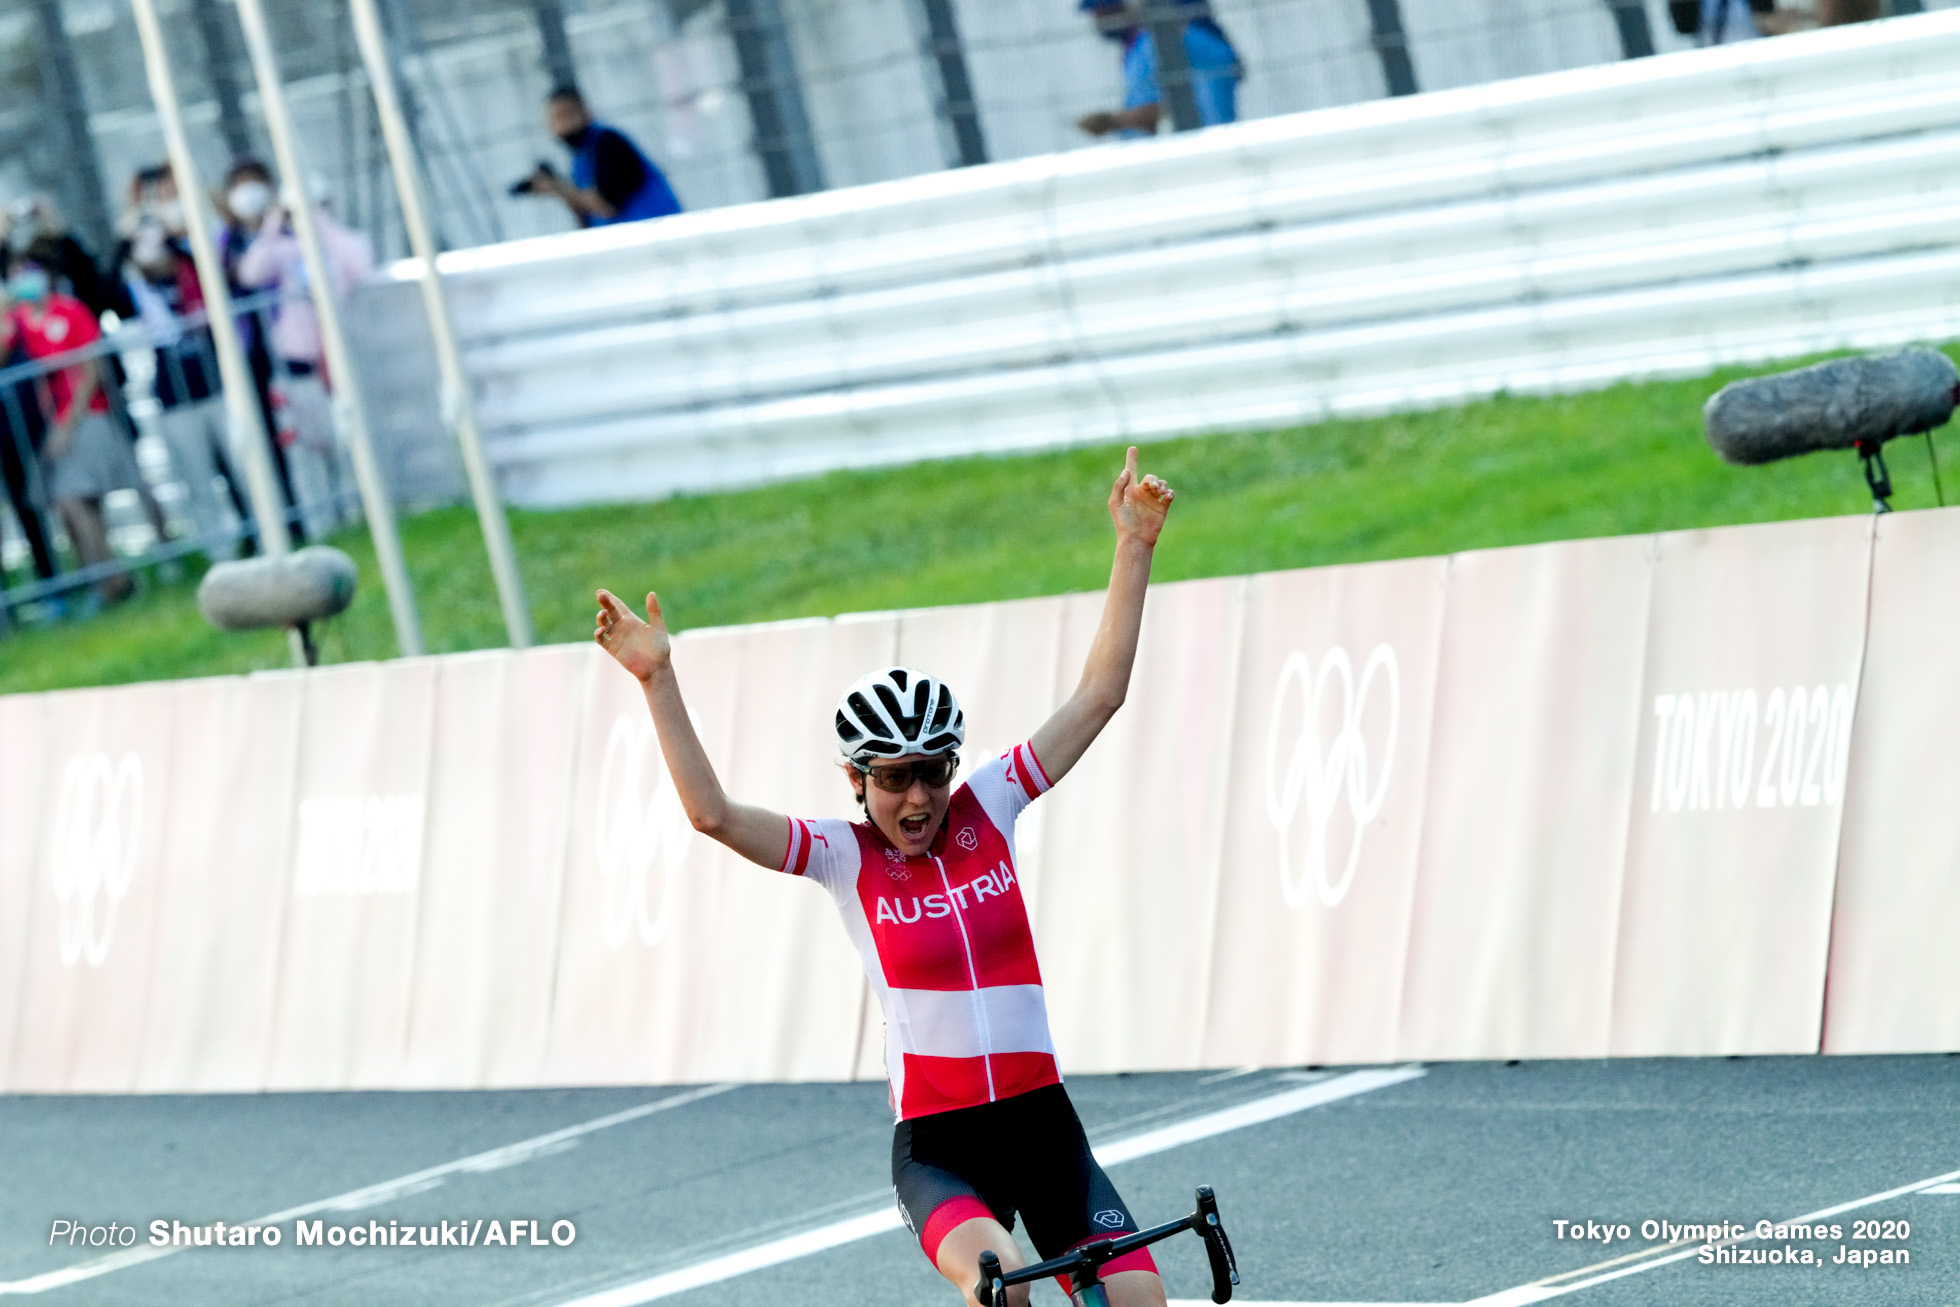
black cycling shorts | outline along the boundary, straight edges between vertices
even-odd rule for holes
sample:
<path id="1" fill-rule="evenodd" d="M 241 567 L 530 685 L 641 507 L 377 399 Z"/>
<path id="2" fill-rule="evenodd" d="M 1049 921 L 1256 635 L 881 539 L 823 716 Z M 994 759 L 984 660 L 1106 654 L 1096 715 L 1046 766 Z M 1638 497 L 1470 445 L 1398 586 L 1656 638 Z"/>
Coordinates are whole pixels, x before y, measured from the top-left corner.
<path id="1" fill-rule="evenodd" d="M 1055 1257 L 1095 1238 L 1136 1231 L 1138 1227 L 1117 1191 L 1093 1156 L 1082 1127 L 1063 1086 L 1056 1084 L 1003 1100 L 899 1122 L 893 1138 L 892 1175 L 900 1213 L 935 1266 L 940 1243 L 950 1231 L 968 1219 L 990 1215 L 1011 1231 L 1018 1213 L 1040 1259 Z M 1104 1274 L 1127 1270 L 1157 1270 L 1147 1248 L 1107 1263 Z"/>

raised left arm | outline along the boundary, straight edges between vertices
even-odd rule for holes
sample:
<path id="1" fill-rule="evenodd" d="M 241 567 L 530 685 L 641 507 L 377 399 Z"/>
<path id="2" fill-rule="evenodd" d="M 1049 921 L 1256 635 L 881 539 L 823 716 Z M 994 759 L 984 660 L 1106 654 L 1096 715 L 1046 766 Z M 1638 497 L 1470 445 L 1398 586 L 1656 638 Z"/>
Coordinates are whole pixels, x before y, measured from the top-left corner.
<path id="1" fill-rule="evenodd" d="M 1136 652 L 1152 558 L 1175 492 L 1155 475 L 1138 477 L 1138 449 L 1131 447 L 1110 495 L 1109 508 L 1118 536 L 1111 578 L 1101 620 L 1086 660 L 1082 678 L 1072 696 L 1036 731 L 1032 739 L 1033 750 L 1050 783 L 1058 782 L 1075 765 L 1126 698 Z"/>

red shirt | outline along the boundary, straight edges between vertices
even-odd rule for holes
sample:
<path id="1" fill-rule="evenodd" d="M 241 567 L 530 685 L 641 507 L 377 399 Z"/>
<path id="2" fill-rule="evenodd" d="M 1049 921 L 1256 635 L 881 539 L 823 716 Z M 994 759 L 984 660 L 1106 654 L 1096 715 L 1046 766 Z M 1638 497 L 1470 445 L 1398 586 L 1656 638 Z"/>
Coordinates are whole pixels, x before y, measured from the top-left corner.
<path id="1" fill-rule="evenodd" d="M 830 892 L 880 1001 L 886 1021 L 887 1066 L 897 1113 L 902 1120 L 994 1101 L 1060 1082 L 1030 925 L 1016 870 L 1013 835 L 1018 815 L 1050 785 L 1029 743 L 982 764 L 951 798 L 948 820 L 925 855 L 905 857 L 870 823 L 792 818 L 784 871 L 816 881 Z"/>
<path id="2" fill-rule="evenodd" d="M 94 318 L 80 301 L 59 293 L 52 293 L 38 317 L 25 305 L 16 305 L 12 316 L 21 336 L 25 351 L 31 359 L 40 360 L 71 351 L 99 340 L 101 332 Z M 80 371 L 78 366 L 56 371 L 49 376 L 48 384 L 55 405 L 57 423 L 66 419 Z M 108 410 L 108 399 L 99 387 L 89 406 L 91 412 L 102 413 Z"/>

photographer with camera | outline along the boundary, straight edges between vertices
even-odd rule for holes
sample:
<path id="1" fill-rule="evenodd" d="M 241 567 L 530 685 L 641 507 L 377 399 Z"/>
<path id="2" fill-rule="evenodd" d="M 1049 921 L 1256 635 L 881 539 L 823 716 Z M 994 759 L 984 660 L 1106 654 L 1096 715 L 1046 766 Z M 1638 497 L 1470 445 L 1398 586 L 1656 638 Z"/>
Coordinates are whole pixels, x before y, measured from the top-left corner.
<path id="1" fill-rule="evenodd" d="M 630 139 L 616 129 L 593 120 L 577 87 L 564 84 L 553 91 L 546 101 L 547 128 L 572 151 L 571 177 L 567 179 L 542 160 L 532 174 L 509 188 L 512 195 L 553 195 L 562 201 L 583 228 L 662 217 L 681 212 L 681 206 L 660 169 Z"/>

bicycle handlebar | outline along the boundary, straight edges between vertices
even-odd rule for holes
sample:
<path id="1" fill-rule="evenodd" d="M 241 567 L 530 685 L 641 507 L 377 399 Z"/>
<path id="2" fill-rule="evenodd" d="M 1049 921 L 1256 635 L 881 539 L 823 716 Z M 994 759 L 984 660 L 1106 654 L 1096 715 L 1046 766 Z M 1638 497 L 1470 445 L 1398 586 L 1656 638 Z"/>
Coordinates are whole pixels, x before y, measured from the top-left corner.
<path id="1" fill-rule="evenodd" d="M 1186 1230 L 1197 1232 L 1205 1244 L 1213 1280 L 1212 1303 L 1226 1304 L 1240 1279 L 1230 1244 L 1219 1215 L 1214 1192 L 1208 1185 L 1196 1189 L 1196 1209 L 1191 1216 L 1124 1236 L 1096 1240 L 1064 1255 L 1005 1273 L 992 1249 L 982 1252 L 979 1262 L 982 1277 L 973 1294 L 982 1307 L 1005 1307 L 1004 1288 L 1060 1275 L 1070 1276 L 1073 1293 L 1100 1282 L 1100 1268 L 1113 1259 Z"/>

